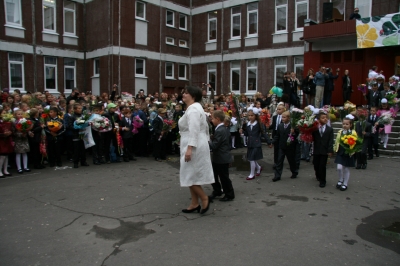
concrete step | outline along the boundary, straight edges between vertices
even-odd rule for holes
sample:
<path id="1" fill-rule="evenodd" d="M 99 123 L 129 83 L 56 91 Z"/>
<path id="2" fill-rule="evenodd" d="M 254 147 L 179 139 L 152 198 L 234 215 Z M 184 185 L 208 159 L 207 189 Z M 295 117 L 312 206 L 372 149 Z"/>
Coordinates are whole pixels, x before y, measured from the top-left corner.
<path id="1" fill-rule="evenodd" d="M 386 157 L 384 156 L 391 157 L 400 157 L 400 151 L 394 150 L 381 150 L 379 151 L 380 155 L 381 156 Z"/>

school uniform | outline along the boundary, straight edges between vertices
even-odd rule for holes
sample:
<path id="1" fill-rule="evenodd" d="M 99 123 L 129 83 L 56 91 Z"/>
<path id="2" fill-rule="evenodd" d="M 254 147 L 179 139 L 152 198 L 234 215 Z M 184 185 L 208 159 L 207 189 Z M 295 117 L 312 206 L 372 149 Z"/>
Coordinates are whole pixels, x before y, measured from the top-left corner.
<path id="1" fill-rule="evenodd" d="M 133 126 L 131 117 L 123 117 L 120 122 L 121 133 L 120 131 L 120 133 L 123 140 L 124 146 L 124 150 L 123 157 L 125 162 L 127 162 L 134 159 L 133 152 L 133 132 L 132 134 Z M 126 131 L 121 129 L 125 127 L 129 129 Z"/>
<path id="2" fill-rule="evenodd" d="M 31 118 L 30 120 L 32 121 L 33 125 L 31 131 L 34 135 L 35 136 L 29 138 L 30 154 L 30 158 L 29 160 L 33 162 L 35 170 L 36 169 L 42 169 L 46 167 L 42 164 L 42 156 L 40 153 L 40 147 L 42 131 L 41 123 L 40 123 L 39 119 L 35 118 Z"/>
<path id="3" fill-rule="evenodd" d="M 379 116 L 375 114 L 376 115 L 369 115 L 367 122 L 371 124 L 371 129 L 375 128 L 375 132 L 371 132 L 371 133 L 368 144 L 368 159 L 373 159 L 373 155 L 375 152 L 375 156 L 378 157 L 379 157 L 379 150 L 378 152 L 379 144 L 379 129 L 383 127 L 383 125 L 374 126 L 376 125 L 374 124 L 378 121 L 379 117 Z"/>
<path id="4" fill-rule="evenodd" d="M 161 116 L 157 116 L 153 121 L 153 139 L 154 143 L 153 154 L 154 157 L 157 161 L 166 159 L 166 136 L 165 132 L 161 137 L 161 135 L 163 128 L 163 119 Z"/>
<path id="5" fill-rule="evenodd" d="M 372 128 L 370 123 L 366 121 L 357 121 L 359 122 L 355 122 L 355 129 L 359 138 L 363 138 L 362 149 L 361 151 L 356 153 L 357 166 L 356 168 L 358 169 L 363 168 L 361 169 L 366 169 L 367 161 L 367 152 L 369 144 L 371 133 L 371 128 Z M 363 131 L 367 132 L 365 133 L 367 134 L 363 135 Z M 364 126 L 364 131 L 363 129 Z"/>
<path id="6" fill-rule="evenodd" d="M 272 139 L 274 139 L 274 138 L 277 133 L 278 126 L 282 123 L 281 118 L 282 120 L 282 115 L 277 115 L 279 114 L 275 115 L 274 115 L 272 119 L 272 123 L 269 128 L 269 130 L 272 130 Z M 274 169 L 275 169 L 278 158 L 279 151 L 279 147 L 278 145 L 274 145 Z"/>
<path id="7" fill-rule="evenodd" d="M 95 144 L 96 145 L 92 146 L 92 150 L 93 164 L 97 165 L 105 163 L 104 159 L 103 161 L 104 156 L 104 152 L 103 151 L 104 145 L 103 132 L 101 132 L 97 131 L 92 128 L 91 130 L 92 132 L 92 137 Z"/>
<path id="8" fill-rule="evenodd" d="M 314 141 L 313 162 L 315 173 L 317 179 L 320 183 L 320 187 L 325 187 L 326 183 L 326 167 L 329 153 L 333 153 L 333 149 L 334 133 L 331 127 L 327 125 L 324 125 L 319 128 L 319 130 L 312 133 Z"/>
<path id="9" fill-rule="evenodd" d="M 74 168 L 78 168 L 78 163 L 80 162 L 82 166 L 88 166 L 86 159 L 86 151 L 85 147 L 84 142 L 80 137 L 80 130 L 74 128 L 74 122 L 82 116 L 81 114 L 75 114 L 71 115 L 71 119 L 69 119 L 68 124 L 64 124 L 64 127 L 66 127 L 72 132 L 73 150 L 73 158 Z"/>
<path id="10" fill-rule="evenodd" d="M 262 132 L 261 125 L 256 121 L 252 123 L 250 121 L 247 124 L 245 132 L 244 130 L 244 135 L 248 137 L 248 139 L 247 160 L 251 161 L 255 161 L 259 160 L 263 158 L 262 148 L 261 135 L 266 139 L 268 144 L 270 145 L 271 141 L 268 135 L 268 134 Z"/>
<path id="11" fill-rule="evenodd" d="M 146 114 L 142 111 L 140 110 L 136 110 L 138 111 L 133 112 L 131 116 L 131 121 L 133 121 L 135 116 L 139 116 L 139 117 L 143 122 L 143 126 L 138 129 L 138 133 L 134 135 L 133 136 L 133 149 L 134 153 L 138 156 L 147 156 L 147 134 L 149 130 L 148 121 Z"/>
<path id="12" fill-rule="evenodd" d="M 61 156 L 61 144 L 63 141 L 63 134 L 65 131 L 64 121 L 60 119 L 57 117 L 54 118 L 50 118 L 49 122 L 57 122 L 62 124 L 61 128 L 56 132 L 56 136 L 52 136 L 51 132 L 47 126 L 45 128 L 47 143 L 48 160 L 51 168 L 52 167 L 53 167 L 56 163 L 58 167 L 62 165 Z"/>
<path id="13" fill-rule="evenodd" d="M 106 113 L 102 116 L 104 116 L 109 119 L 110 122 L 112 127 L 112 131 L 104 132 L 104 156 L 106 160 L 106 162 L 111 162 L 110 149 L 111 143 L 114 147 L 114 149 L 117 157 L 117 161 L 115 162 L 121 162 L 120 156 L 121 156 L 120 152 L 118 148 L 118 143 L 116 134 L 115 129 L 115 125 L 119 126 L 120 119 L 119 115 L 116 113 Z"/>
<path id="14" fill-rule="evenodd" d="M 73 123 L 71 114 L 68 113 L 64 115 L 63 119 L 65 127 L 64 140 L 65 149 L 67 154 L 67 158 L 68 160 L 72 160 L 73 156 L 73 133 L 70 127 L 69 129 L 66 125 L 68 125 L 72 122 Z"/>
<path id="15" fill-rule="evenodd" d="M 373 90 L 369 90 L 367 96 L 366 94 L 366 98 L 368 102 L 369 107 L 378 107 L 380 102 L 380 95 L 379 91 L 375 91 L 375 93 Z"/>

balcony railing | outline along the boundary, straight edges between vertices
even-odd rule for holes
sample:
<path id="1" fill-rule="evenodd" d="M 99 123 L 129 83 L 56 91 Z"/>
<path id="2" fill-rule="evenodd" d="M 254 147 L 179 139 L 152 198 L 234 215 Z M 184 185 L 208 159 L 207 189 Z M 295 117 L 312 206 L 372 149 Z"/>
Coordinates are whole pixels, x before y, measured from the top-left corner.
<path id="1" fill-rule="evenodd" d="M 304 28 L 304 40 L 308 41 L 309 40 L 327 38 L 332 38 L 342 36 L 356 35 L 356 20 L 348 20 L 346 21 L 342 21 L 327 23 L 316 24 L 312 25 L 311 21 L 306 21 L 306 24 Z"/>

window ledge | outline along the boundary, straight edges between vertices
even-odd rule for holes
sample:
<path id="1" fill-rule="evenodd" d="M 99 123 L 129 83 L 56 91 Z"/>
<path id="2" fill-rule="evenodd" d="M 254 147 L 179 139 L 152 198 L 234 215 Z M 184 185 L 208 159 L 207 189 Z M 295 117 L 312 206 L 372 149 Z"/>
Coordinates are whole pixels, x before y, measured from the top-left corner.
<path id="1" fill-rule="evenodd" d="M 148 79 L 148 77 L 146 76 L 135 76 L 135 78 L 137 78 Z"/>
<path id="2" fill-rule="evenodd" d="M 166 26 L 172 28 L 176 29 L 175 26 L 166 24 Z"/>
<path id="3" fill-rule="evenodd" d="M 227 40 L 229 41 L 236 41 L 241 40 L 241 37 L 237 37 L 239 38 L 233 38 Z"/>
<path id="4" fill-rule="evenodd" d="M 166 43 L 167 45 L 172 46 L 177 46 L 177 45 L 169 43 Z"/>
<path id="5" fill-rule="evenodd" d="M 90 78 L 99 78 L 101 76 L 99 75 L 94 75 Z"/>
<path id="6" fill-rule="evenodd" d="M 280 32 L 276 32 L 271 35 L 277 35 L 288 34 L 288 32 L 286 31 L 282 32 L 284 31 Z"/>
<path id="7" fill-rule="evenodd" d="M 46 31 L 42 31 L 43 34 L 55 35 L 59 36 L 59 34 L 55 32 Z"/>
<path id="8" fill-rule="evenodd" d="M 189 32 L 189 30 L 185 28 L 180 28 L 178 29 L 184 31 Z"/>
<path id="9" fill-rule="evenodd" d="M 179 78 L 179 80 L 188 81 L 188 79 L 186 78 Z"/>
<path id="10" fill-rule="evenodd" d="M 304 32 L 304 29 L 302 28 L 298 29 L 295 30 L 291 32 L 293 33 L 300 32 Z"/>
<path id="11" fill-rule="evenodd" d="M 135 17 L 135 19 L 143 22 L 149 23 L 149 21 L 145 19 L 139 17 Z"/>
<path id="12" fill-rule="evenodd" d="M 3 26 L 16 29 L 25 30 L 27 30 L 23 27 L 18 25 L 6 24 Z"/>
<path id="13" fill-rule="evenodd" d="M 165 79 L 170 80 L 177 80 L 175 78 L 171 77 L 165 77 Z"/>
<path id="14" fill-rule="evenodd" d="M 66 34 L 64 32 L 63 37 L 67 37 L 74 38 L 78 39 L 79 37 L 75 35 L 72 35 Z"/>
<path id="15" fill-rule="evenodd" d="M 207 42 L 204 44 L 217 43 L 217 40 L 212 40 Z"/>
<path id="16" fill-rule="evenodd" d="M 249 36 L 243 38 L 245 39 L 257 38 L 260 36 L 256 35 L 253 35 Z"/>
<path id="17" fill-rule="evenodd" d="M 189 47 L 185 46 L 178 46 L 181 48 L 189 49 Z"/>

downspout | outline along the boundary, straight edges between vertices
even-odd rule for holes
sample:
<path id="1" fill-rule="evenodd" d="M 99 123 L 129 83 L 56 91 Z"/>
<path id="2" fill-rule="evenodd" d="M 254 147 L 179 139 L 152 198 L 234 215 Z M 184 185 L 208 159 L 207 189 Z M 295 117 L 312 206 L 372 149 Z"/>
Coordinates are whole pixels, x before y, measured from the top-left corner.
<path id="1" fill-rule="evenodd" d="M 111 11 L 111 1 L 113 0 L 109 0 L 109 8 L 108 6 L 109 13 L 108 34 L 108 46 L 109 44 L 108 51 L 108 76 L 107 89 L 109 94 L 111 93 L 110 89 L 111 79 L 111 60 L 110 56 L 111 36 L 111 20 L 112 22 L 111 16 L 112 12 Z"/>
<path id="2" fill-rule="evenodd" d="M 85 93 L 87 90 L 87 38 L 86 34 L 87 28 L 86 21 L 87 23 L 86 8 L 86 0 L 84 0 L 83 3 L 83 42 L 84 62 L 83 60 L 84 68 L 83 67 L 84 83 L 83 85 Z"/>
<path id="3" fill-rule="evenodd" d="M 118 94 L 121 95 L 121 63 L 120 58 L 121 58 L 120 54 L 121 44 L 121 0 L 119 0 L 119 13 L 118 30 L 118 44 L 119 48 L 118 55 Z"/>
<path id="4" fill-rule="evenodd" d="M 160 57 L 159 64 L 159 93 L 162 93 L 162 86 L 163 88 L 162 81 L 162 38 L 162 28 L 163 23 L 160 21 L 160 33 L 159 50 Z M 162 11 L 163 9 L 160 4 L 160 20 L 163 20 L 162 19 Z"/>
<path id="5" fill-rule="evenodd" d="M 190 15 L 189 19 L 190 27 L 189 31 L 190 29 L 189 48 L 189 85 L 192 86 L 192 52 L 192 0 L 190 0 Z"/>
<path id="6" fill-rule="evenodd" d="M 224 37 L 224 0 L 221 0 L 222 4 L 221 19 L 221 58 L 220 75 L 221 93 L 225 93 L 225 90 L 223 86 L 223 68 L 224 56 L 223 49 L 224 41 L 223 43 Z M 217 93 L 216 91 L 215 93 Z"/>
<path id="7" fill-rule="evenodd" d="M 33 57 L 33 68 L 34 88 L 34 92 L 37 92 L 37 68 L 36 61 L 37 63 L 36 44 L 36 36 L 35 17 L 35 0 L 32 0 L 31 2 L 32 14 L 32 39 Z M 26 85 L 25 86 L 26 88 Z"/>

